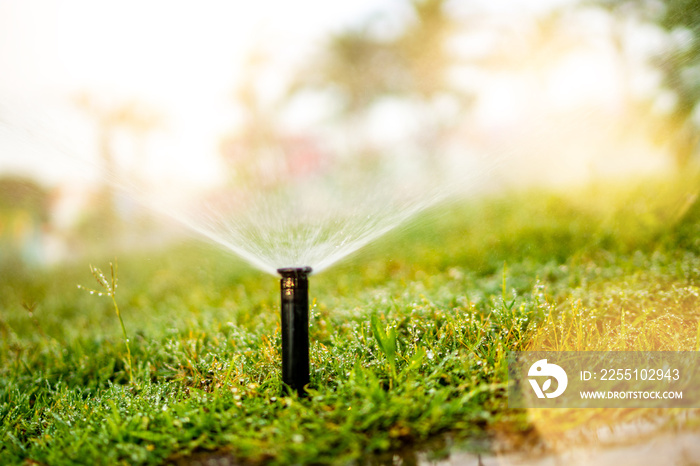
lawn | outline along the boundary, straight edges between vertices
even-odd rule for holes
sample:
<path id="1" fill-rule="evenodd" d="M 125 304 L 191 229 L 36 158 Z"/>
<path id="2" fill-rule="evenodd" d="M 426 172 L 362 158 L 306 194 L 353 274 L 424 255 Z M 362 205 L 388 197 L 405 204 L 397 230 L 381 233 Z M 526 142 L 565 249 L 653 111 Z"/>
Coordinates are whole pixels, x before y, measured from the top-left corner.
<path id="1" fill-rule="evenodd" d="M 506 354 L 511 350 L 700 350 L 700 203 L 695 201 L 700 179 L 688 176 L 595 184 L 565 191 L 531 189 L 440 205 L 372 244 L 353 257 L 310 279 L 311 317 L 311 382 L 307 398 L 284 396 L 280 382 L 279 279 L 259 273 L 210 245 L 189 242 L 158 250 L 83 259 L 51 270 L 33 270 L 14 264 L 0 264 L 0 464 L 136 464 L 187 463 L 210 453 L 244 463 L 371 463 L 412 448 L 432 450 L 435 457 L 447 454 L 450 446 L 486 452 L 502 449 L 551 448 L 571 442 L 570 432 L 642 419 L 664 419 L 678 428 L 696 429 L 693 416 L 670 410 L 508 410 Z M 114 296 L 128 337 L 126 342 L 112 299 L 77 287 L 100 289 L 88 265 L 100 268 L 110 282 L 110 261 L 117 264 L 118 287 Z"/>

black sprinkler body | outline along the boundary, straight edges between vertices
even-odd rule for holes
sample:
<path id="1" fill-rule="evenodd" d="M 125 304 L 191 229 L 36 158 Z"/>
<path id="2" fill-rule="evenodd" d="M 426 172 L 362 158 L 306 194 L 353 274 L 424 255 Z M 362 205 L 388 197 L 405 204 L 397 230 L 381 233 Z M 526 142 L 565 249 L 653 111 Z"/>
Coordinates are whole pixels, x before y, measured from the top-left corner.
<path id="1" fill-rule="evenodd" d="M 308 285 L 308 274 L 312 271 L 311 267 L 301 267 L 299 268 L 283 268 L 276 270 L 282 277 L 280 281 L 281 291 L 281 320 L 282 342 L 282 381 L 292 391 L 296 391 L 299 396 L 305 396 L 304 387 L 310 382 L 309 343 L 309 336 L 308 332 L 309 320 Z"/>

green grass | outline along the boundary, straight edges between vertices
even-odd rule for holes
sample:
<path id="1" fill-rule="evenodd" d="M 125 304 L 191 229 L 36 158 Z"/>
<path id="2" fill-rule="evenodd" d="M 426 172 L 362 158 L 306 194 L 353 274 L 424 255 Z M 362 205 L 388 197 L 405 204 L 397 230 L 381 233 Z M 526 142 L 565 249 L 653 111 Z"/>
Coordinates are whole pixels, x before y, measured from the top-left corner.
<path id="1" fill-rule="evenodd" d="M 508 350 L 700 350 L 700 206 L 694 199 L 700 184 L 695 176 L 677 180 L 651 180 L 614 186 L 596 185 L 569 192 L 530 191 L 442 206 L 378 241 L 357 256 L 311 279 L 311 388 L 306 399 L 282 396 L 279 366 L 278 279 L 260 274 L 209 246 L 185 244 L 164 251 L 119 257 L 119 287 L 112 296 L 91 295 L 76 285 L 94 285 L 88 261 L 49 271 L 30 270 L 15 264 L 0 264 L 0 464 L 138 464 L 186 461 L 193 454 L 215 452 L 249 463 L 352 463 L 430 441 L 447 433 L 454 439 L 468 439 L 472 448 L 488 449 L 498 445 L 564 438 L 571 429 L 672 414 L 650 410 L 507 410 L 505 357 Z M 96 258 L 91 264 L 108 271 L 110 258 Z M 129 343 L 127 347 L 112 297 L 118 305 Z"/>

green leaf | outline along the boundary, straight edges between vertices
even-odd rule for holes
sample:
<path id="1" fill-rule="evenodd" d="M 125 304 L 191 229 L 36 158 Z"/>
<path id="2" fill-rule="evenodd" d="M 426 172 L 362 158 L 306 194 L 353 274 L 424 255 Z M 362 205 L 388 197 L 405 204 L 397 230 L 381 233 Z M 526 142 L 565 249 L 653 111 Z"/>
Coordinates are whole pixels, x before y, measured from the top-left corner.
<path id="1" fill-rule="evenodd" d="M 387 353 L 387 349 L 385 346 L 385 342 L 387 338 L 386 334 L 382 328 L 379 319 L 376 314 L 371 316 L 371 328 L 380 350 L 386 355 Z"/>

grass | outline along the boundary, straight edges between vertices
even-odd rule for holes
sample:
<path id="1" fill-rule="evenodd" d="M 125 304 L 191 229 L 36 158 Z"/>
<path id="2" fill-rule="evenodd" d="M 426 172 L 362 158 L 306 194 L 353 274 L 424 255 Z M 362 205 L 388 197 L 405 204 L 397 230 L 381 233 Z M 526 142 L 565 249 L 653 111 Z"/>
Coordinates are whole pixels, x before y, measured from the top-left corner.
<path id="1" fill-rule="evenodd" d="M 680 417 L 670 410 L 511 410 L 507 409 L 505 355 L 508 350 L 698 350 L 700 343 L 700 206 L 696 200 L 698 177 L 687 176 L 679 180 L 645 180 L 612 186 L 600 184 L 566 192 L 528 191 L 441 207 L 368 247 L 357 256 L 311 279 L 311 388 L 307 399 L 282 395 L 279 367 L 278 279 L 261 274 L 207 246 L 182 244 L 167 251 L 119 257 L 119 293 L 103 300 L 75 287 L 91 279 L 87 262 L 46 272 L 0 263 L 0 464 L 137 464 L 186 463 L 194 455 L 216 452 L 245 463 L 365 463 L 411 445 L 422 446 L 446 433 L 469 448 L 487 450 L 542 440 L 547 446 L 571 440 L 571 431 L 639 419 L 669 418 L 677 426 L 695 428 L 692 416 Z M 437 456 L 446 453 L 439 444 L 431 444 Z"/>
<path id="2" fill-rule="evenodd" d="M 127 369 L 129 376 L 129 381 L 133 384 L 133 366 L 129 341 L 123 319 L 116 300 L 116 290 L 118 286 L 118 267 L 116 263 L 109 262 L 111 276 L 109 281 L 99 268 L 94 268 L 91 264 L 90 271 L 99 286 L 104 291 L 95 290 L 78 285 L 78 289 L 84 289 L 92 295 L 103 296 L 103 294 L 110 298 L 114 308 L 120 324 L 127 352 Z"/>

